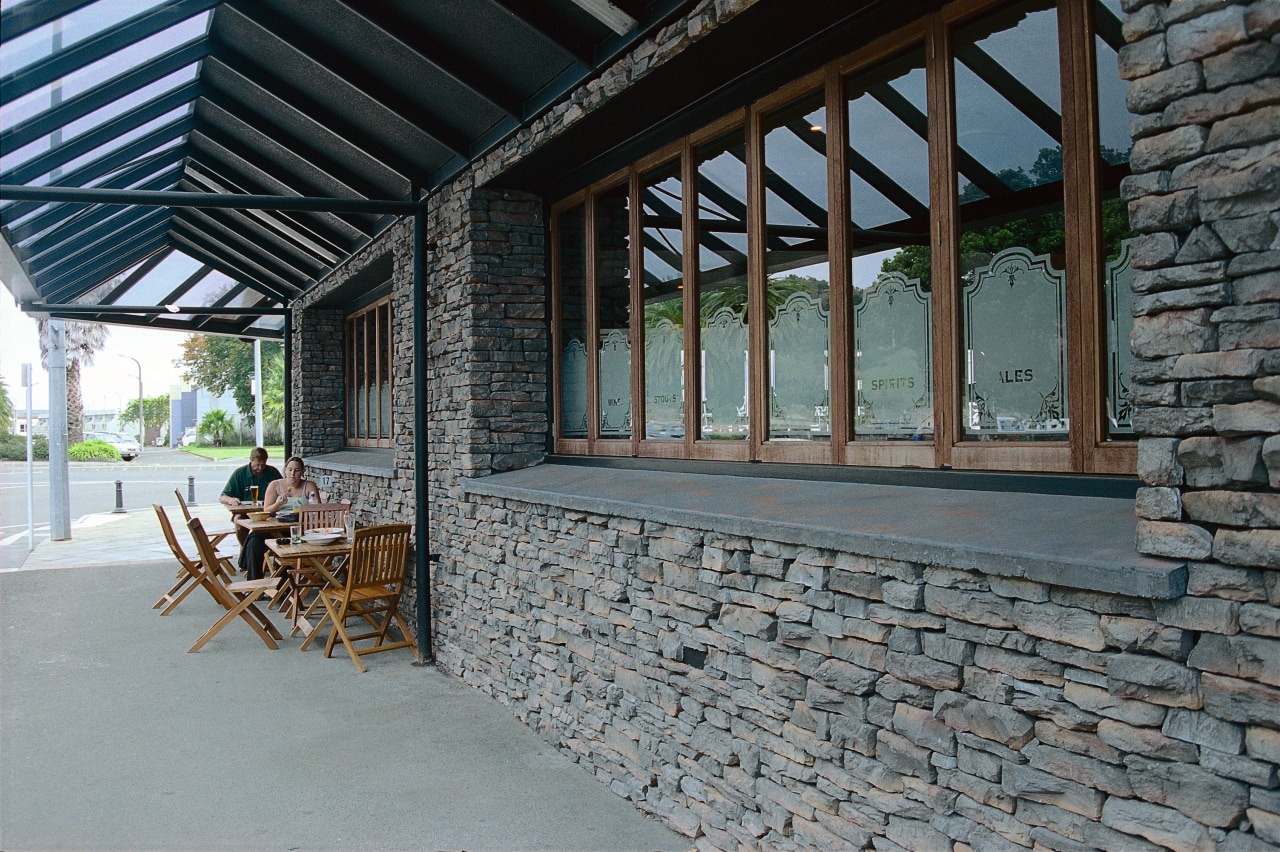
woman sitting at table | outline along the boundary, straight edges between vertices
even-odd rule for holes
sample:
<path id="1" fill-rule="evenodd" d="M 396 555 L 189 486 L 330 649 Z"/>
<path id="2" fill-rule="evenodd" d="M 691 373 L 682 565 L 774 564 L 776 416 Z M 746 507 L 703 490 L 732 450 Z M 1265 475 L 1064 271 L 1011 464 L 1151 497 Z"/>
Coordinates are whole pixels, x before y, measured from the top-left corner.
<path id="1" fill-rule="evenodd" d="M 314 481 L 305 479 L 305 464 L 301 458 L 295 456 L 289 458 L 285 466 L 283 479 L 271 482 L 266 487 L 263 510 L 271 513 L 286 512 L 296 512 L 299 507 L 306 503 L 321 503 L 319 491 Z"/>
<path id="2" fill-rule="evenodd" d="M 271 481 L 266 487 L 263 510 L 272 513 L 295 511 L 303 504 L 322 502 L 316 485 L 313 481 L 305 479 L 305 464 L 301 458 L 295 456 L 288 459 L 282 479 Z M 252 532 L 245 540 L 240 557 L 240 568 L 245 571 L 249 580 L 262 578 L 266 550 L 265 539 L 260 533 Z"/>

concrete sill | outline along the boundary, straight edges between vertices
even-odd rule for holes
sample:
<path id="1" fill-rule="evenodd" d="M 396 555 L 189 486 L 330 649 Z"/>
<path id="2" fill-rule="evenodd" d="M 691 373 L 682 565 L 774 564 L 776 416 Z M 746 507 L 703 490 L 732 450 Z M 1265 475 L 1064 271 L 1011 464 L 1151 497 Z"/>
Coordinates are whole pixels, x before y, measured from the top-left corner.
<path id="1" fill-rule="evenodd" d="M 1011 577 L 1086 590 L 1152 599 L 1174 599 L 1186 593 L 1186 563 L 1145 556 L 1135 550 L 1136 520 L 1130 499 L 929 488 L 894 485 L 773 479 L 547 464 L 460 482 L 463 492 L 744 536 Z"/>
<path id="2" fill-rule="evenodd" d="M 395 451 L 391 449 L 362 449 L 360 450 L 347 450 L 311 456 L 304 459 L 308 469 L 322 469 L 328 471 L 389 478 L 394 476 Z"/>

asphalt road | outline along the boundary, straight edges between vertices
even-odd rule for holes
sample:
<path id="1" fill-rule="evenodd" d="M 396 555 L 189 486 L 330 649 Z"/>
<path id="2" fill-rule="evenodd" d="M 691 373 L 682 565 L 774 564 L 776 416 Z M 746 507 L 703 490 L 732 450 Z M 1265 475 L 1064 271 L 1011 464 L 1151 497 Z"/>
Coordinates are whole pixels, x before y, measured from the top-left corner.
<path id="1" fill-rule="evenodd" d="M 122 506 L 127 512 L 150 511 L 153 503 L 176 507 L 175 488 L 180 489 L 185 499 L 189 496 L 188 476 L 193 476 L 197 503 L 215 501 L 232 470 L 248 461 L 244 459 L 213 461 L 181 451 L 165 448 L 148 448 L 133 462 L 69 462 L 71 535 L 74 540 L 77 520 L 87 515 L 114 511 L 117 505 L 116 480 L 121 481 Z M 26 462 L 0 461 L 0 571 L 20 568 L 30 549 L 28 538 L 28 475 Z M 35 545 L 49 538 L 49 463 L 37 461 L 32 468 L 32 503 Z"/>

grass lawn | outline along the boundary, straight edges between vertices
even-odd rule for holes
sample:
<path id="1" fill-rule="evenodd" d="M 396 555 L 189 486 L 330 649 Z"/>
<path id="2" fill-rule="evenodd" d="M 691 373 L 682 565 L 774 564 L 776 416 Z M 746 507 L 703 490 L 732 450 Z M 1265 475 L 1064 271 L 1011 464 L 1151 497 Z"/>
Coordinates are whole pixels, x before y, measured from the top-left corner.
<path id="1" fill-rule="evenodd" d="M 227 447 L 199 447 L 191 446 L 180 449 L 186 452 L 215 460 L 240 459 L 247 463 L 252 446 Z M 283 468 L 284 454 L 284 446 L 267 446 L 268 462 L 279 468 Z"/>

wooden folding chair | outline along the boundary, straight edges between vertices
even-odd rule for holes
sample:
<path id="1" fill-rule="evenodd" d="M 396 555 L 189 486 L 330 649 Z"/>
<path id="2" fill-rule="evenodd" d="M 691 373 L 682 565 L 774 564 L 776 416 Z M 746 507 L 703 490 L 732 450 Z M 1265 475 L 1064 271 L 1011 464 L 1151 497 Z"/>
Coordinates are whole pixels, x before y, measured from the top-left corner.
<path id="1" fill-rule="evenodd" d="M 287 571 L 269 551 L 267 555 L 266 570 L 270 576 L 281 576 L 284 581 L 278 594 L 271 600 L 270 607 L 274 608 L 287 595 L 290 602 L 290 617 L 296 620 L 297 609 L 306 604 L 305 599 L 311 590 L 316 590 L 325 586 L 326 582 L 316 571 L 308 570 L 305 561 L 299 561 L 291 567 L 293 571 Z M 305 504 L 298 508 L 298 521 L 303 535 L 316 528 L 329 527 L 344 527 L 349 516 L 351 504 L 347 501 L 315 504 Z"/>
<path id="2" fill-rule="evenodd" d="M 344 588 L 322 588 L 318 594 L 326 610 L 320 622 L 301 647 L 305 649 L 326 623 L 331 625 L 324 656 L 330 657 L 336 640 L 341 639 L 358 671 L 366 672 L 361 656 L 406 647 L 418 657 L 417 645 L 397 607 L 406 582 L 406 558 L 411 527 L 407 524 L 390 524 L 359 529 L 355 533 Z M 372 630 L 354 635 L 347 630 L 347 621 L 353 618 L 364 619 Z M 405 639 L 399 641 L 387 641 L 388 628 L 394 619 Z M 369 639 L 376 640 L 371 647 L 357 648 L 354 643 Z"/>
<path id="3" fill-rule="evenodd" d="M 206 532 L 216 549 L 224 539 L 234 534 L 235 530 L 234 525 L 225 526 L 211 527 Z M 174 492 L 177 498 L 179 506 L 183 514 L 185 522 L 189 524 L 193 516 L 190 512 L 189 507 L 182 495 L 180 489 L 175 489 Z"/>
<path id="4" fill-rule="evenodd" d="M 258 600 L 277 591 L 280 581 L 276 578 L 227 582 L 219 571 L 205 568 L 217 563 L 217 556 L 211 541 L 205 533 L 200 518 L 193 518 L 188 525 L 200 556 L 201 574 L 201 583 L 227 612 L 189 649 L 189 653 L 195 653 L 238 616 L 251 626 L 268 647 L 274 650 L 279 648 L 274 640 L 282 639 L 282 635 L 256 605 Z"/>
<path id="5" fill-rule="evenodd" d="M 174 530 L 163 507 L 157 503 L 153 505 L 167 543 L 179 563 L 176 583 L 153 605 L 153 609 L 164 607 L 160 615 L 169 615 L 202 580 L 200 560 L 193 560 L 185 552 L 178 541 Z M 230 583 L 230 577 L 236 571 L 228 558 L 218 555 L 214 570 L 221 572 L 225 581 Z"/>

